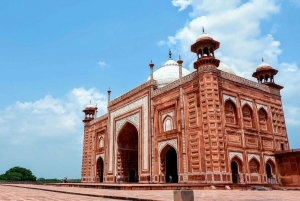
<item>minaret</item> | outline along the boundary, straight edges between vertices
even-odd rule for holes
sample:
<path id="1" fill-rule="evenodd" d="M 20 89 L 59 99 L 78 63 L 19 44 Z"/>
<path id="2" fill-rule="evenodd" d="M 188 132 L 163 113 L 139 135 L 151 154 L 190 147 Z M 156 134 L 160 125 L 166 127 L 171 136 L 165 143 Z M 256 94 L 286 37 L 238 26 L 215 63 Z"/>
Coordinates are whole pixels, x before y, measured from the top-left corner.
<path id="1" fill-rule="evenodd" d="M 262 57 L 262 61 L 261 63 L 257 68 L 255 72 L 253 73 L 252 77 L 258 78 L 257 79 L 258 83 L 267 85 L 269 86 L 280 90 L 283 89 L 283 86 L 282 86 L 275 84 L 274 78 L 275 76 L 278 72 L 279 71 L 275 69 L 270 66 L 270 64 L 266 63 Z"/>
<path id="2" fill-rule="evenodd" d="M 222 178 L 222 176 L 225 172 L 229 173 L 229 166 L 226 158 L 225 147 L 225 140 L 224 133 L 222 131 L 222 115 L 221 117 L 222 100 L 220 94 L 218 72 L 217 68 L 220 62 L 214 55 L 214 51 L 218 49 L 221 44 L 217 41 L 216 41 L 205 32 L 203 27 L 203 32 L 191 47 L 191 51 L 197 54 L 197 59 L 194 63 L 194 67 L 197 71 L 198 75 L 199 97 L 198 101 L 200 105 L 200 120 L 197 124 L 202 127 L 201 131 L 202 135 L 197 136 L 199 139 L 199 143 L 201 152 L 198 152 L 200 166 L 194 169 L 200 172 L 206 172 L 206 182 L 219 183 L 227 183 L 231 180 L 227 178 Z"/>
<path id="3" fill-rule="evenodd" d="M 95 114 L 98 108 L 97 107 L 92 105 L 90 100 L 90 104 L 86 106 L 86 107 L 83 111 L 85 114 L 85 119 L 82 121 L 85 123 L 90 121 L 94 119 L 95 118 Z"/>
<path id="4" fill-rule="evenodd" d="M 152 63 L 152 59 L 150 65 L 149 63 L 150 69 L 150 80 L 153 80 L 153 70 L 154 64 Z"/>

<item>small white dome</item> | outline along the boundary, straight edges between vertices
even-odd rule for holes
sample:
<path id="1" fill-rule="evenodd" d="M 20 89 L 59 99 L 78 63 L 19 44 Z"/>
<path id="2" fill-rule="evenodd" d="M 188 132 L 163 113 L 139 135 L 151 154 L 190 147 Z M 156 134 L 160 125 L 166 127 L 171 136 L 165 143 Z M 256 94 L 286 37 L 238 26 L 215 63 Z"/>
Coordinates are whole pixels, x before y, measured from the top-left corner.
<path id="1" fill-rule="evenodd" d="M 227 65 L 221 62 L 220 61 L 219 67 L 217 69 L 228 73 L 236 75 L 236 73 L 231 69 L 232 68 Z"/>
<path id="2" fill-rule="evenodd" d="M 211 36 L 210 35 L 206 33 L 201 33 L 203 34 L 199 35 L 198 39 L 205 38 L 211 38 Z"/>
<path id="3" fill-rule="evenodd" d="M 153 79 L 157 81 L 157 84 L 159 88 L 164 86 L 179 79 L 179 66 L 177 62 L 176 62 L 171 58 L 169 58 L 166 62 L 153 73 Z M 182 76 L 185 76 L 189 74 L 191 72 L 184 68 L 182 68 Z M 150 76 L 149 78 L 146 80 L 150 80 Z"/>
<path id="4" fill-rule="evenodd" d="M 271 66 L 271 65 L 263 61 L 256 67 L 258 68 L 267 66 Z"/>

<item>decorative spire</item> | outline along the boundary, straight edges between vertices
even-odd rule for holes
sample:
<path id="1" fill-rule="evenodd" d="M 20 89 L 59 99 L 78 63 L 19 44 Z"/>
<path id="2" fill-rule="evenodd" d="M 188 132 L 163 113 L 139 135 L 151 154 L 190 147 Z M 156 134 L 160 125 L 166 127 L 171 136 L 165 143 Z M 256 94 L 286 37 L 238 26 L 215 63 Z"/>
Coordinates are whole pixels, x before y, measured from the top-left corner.
<path id="1" fill-rule="evenodd" d="M 180 56 L 179 54 L 179 58 L 177 62 L 180 66 L 181 66 L 183 62 L 180 57 Z"/>
<path id="2" fill-rule="evenodd" d="M 202 27 L 203 35 L 205 32 L 204 27 Z"/>
<path id="3" fill-rule="evenodd" d="M 262 62 L 264 62 L 263 56 L 262 58 Z"/>
<path id="4" fill-rule="evenodd" d="M 172 59 L 172 53 L 170 49 L 169 52 L 169 59 Z"/>
<path id="5" fill-rule="evenodd" d="M 91 105 L 91 101 L 90 99 L 90 103 Z"/>

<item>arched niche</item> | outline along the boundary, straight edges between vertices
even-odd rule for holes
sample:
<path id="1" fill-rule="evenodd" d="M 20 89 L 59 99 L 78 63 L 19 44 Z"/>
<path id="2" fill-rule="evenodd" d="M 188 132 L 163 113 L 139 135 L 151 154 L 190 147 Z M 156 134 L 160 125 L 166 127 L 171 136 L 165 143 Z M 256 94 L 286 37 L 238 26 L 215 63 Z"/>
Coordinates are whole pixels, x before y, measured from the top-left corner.
<path id="1" fill-rule="evenodd" d="M 260 130 L 268 130 L 268 118 L 267 113 L 263 107 L 261 107 L 258 111 L 258 117 Z"/>
<path id="2" fill-rule="evenodd" d="M 247 103 L 242 107 L 243 123 L 245 127 L 253 127 L 253 113 L 251 108 Z"/>
<path id="3" fill-rule="evenodd" d="M 136 127 L 131 123 L 130 122 L 126 122 L 120 130 L 118 135 L 117 142 L 118 146 L 117 157 L 117 171 L 121 178 L 122 183 L 123 182 L 137 182 L 138 180 L 138 161 L 139 163 L 138 156 L 138 131 Z M 132 169 L 135 170 L 135 174 L 133 177 L 132 174 Z"/>
<path id="4" fill-rule="evenodd" d="M 165 117 L 163 121 L 163 128 L 164 132 L 168 131 L 173 130 L 173 121 L 172 117 L 168 115 L 168 116 Z"/>
<path id="5" fill-rule="evenodd" d="M 102 157 L 99 157 L 97 160 L 97 164 L 96 168 L 97 172 L 96 170 L 97 179 L 99 182 L 103 182 L 104 168 L 104 162 Z"/>
<path id="6" fill-rule="evenodd" d="M 260 164 L 258 160 L 254 157 L 248 162 L 249 166 L 249 172 L 252 173 L 259 173 Z"/>
<path id="7" fill-rule="evenodd" d="M 225 110 L 225 113 L 226 123 L 231 124 L 237 124 L 236 112 L 236 108 L 235 104 L 230 100 L 232 99 L 228 99 L 227 101 L 226 99 L 224 106 L 225 104 L 224 112 Z"/>
<path id="8" fill-rule="evenodd" d="M 242 171 L 243 163 L 239 157 L 238 156 L 234 156 L 231 160 L 230 166 L 231 170 L 232 178 L 232 183 L 239 183 L 240 178 L 239 177 L 239 173 L 243 172 Z"/>
<path id="9" fill-rule="evenodd" d="M 174 183 L 178 183 L 178 156 L 176 148 L 170 145 L 171 144 L 166 144 L 162 149 L 160 153 L 160 172 L 164 177 L 165 182 L 170 182 L 170 175 L 172 178 L 172 182 Z"/>

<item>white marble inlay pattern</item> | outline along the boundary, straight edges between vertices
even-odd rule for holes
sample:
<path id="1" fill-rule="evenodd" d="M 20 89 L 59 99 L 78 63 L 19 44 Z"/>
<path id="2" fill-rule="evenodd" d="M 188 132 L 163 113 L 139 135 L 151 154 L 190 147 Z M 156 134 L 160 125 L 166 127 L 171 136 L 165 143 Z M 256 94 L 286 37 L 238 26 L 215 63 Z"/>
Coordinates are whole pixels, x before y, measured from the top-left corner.
<path id="1" fill-rule="evenodd" d="M 173 111 L 162 115 L 162 121 L 167 115 L 173 118 L 174 114 Z"/>
<path id="2" fill-rule="evenodd" d="M 238 152 L 229 152 L 229 156 L 230 160 L 234 157 L 236 156 L 240 158 L 241 160 L 242 161 L 243 161 L 243 157 L 242 153 Z"/>
<path id="3" fill-rule="evenodd" d="M 143 116 L 142 117 L 142 121 L 141 125 L 143 129 L 142 132 L 142 143 L 142 158 L 143 170 L 148 170 L 148 153 L 149 149 L 148 142 L 148 96 L 145 96 L 141 98 L 118 109 L 110 113 L 110 123 L 109 121 L 110 126 L 109 131 L 109 164 L 108 171 L 111 172 L 113 171 L 113 157 L 114 153 L 116 155 L 117 146 L 117 142 L 115 140 L 114 136 L 115 136 L 113 131 L 114 129 L 114 118 L 127 112 L 142 106 L 142 112 Z M 115 164 L 118 164 L 117 163 L 117 157 L 115 157 Z M 116 145 L 114 151 L 114 144 Z M 115 171 L 116 169 L 116 165 L 115 166 Z"/>
<path id="4" fill-rule="evenodd" d="M 116 121 L 116 134 L 117 134 L 116 138 L 118 139 L 118 135 L 120 130 L 126 122 L 129 122 L 133 124 L 137 129 L 139 132 L 139 113 L 135 113 L 137 114 L 134 114 L 130 116 L 124 118 L 120 120 Z"/>
<path id="5" fill-rule="evenodd" d="M 275 157 L 273 156 L 264 155 L 264 161 L 266 164 L 267 160 L 271 159 L 275 164 Z"/>
<path id="6" fill-rule="evenodd" d="M 223 98 L 225 102 L 227 99 L 231 99 L 236 105 L 236 98 L 232 96 L 224 94 L 223 93 Z"/>
<path id="7" fill-rule="evenodd" d="M 104 163 L 104 153 L 96 155 L 96 164 L 98 160 L 100 157 L 101 157 Z"/>
<path id="8" fill-rule="evenodd" d="M 252 158 L 256 158 L 260 163 L 260 158 L 258 154 L 248 154 L 248 163 Z"/>
<path id="9" fill-rule="evenodd" d="M 177 151 L 177 139 L 173 139 L 164 141 L 158 143 L 158 147 L 159 153 L 161 151 L 164 146 L 165 148 L 165 145 L 169 144 L 171 146 Z"/>
<path id="10" fill-rule="evenodd" d="M 251 101 L 245 100 L 242 99 L 241 102 L 242 107 L 246 104 L 247 104 L 252 108 L 253 108 L 252 103 Z"/>
<path id="11" fill-rule="evenodd" d="M 257 110 L 261 109 L 259 108 L 264 108 L 266 112 L 267 110 L 268 112 L 267 107 L 267 106 L 259 104 L 257 104 Z"/>

